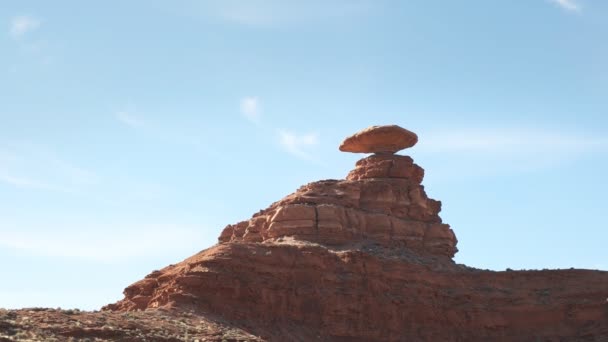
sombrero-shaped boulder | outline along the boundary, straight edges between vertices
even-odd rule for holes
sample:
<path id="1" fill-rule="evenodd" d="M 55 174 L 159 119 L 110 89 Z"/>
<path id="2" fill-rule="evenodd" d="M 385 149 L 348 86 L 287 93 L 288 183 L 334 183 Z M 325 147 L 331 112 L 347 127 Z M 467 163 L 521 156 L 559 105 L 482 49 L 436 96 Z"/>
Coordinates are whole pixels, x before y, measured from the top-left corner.
<path id="1" fill-rule="evenodd" d="M 408 130 L 396 125 L 385 125 L 383 126 L 371 126 L 345 139 L 339 147 L 340 151 L 358 153 L 387 153 L 392 154 L 404 149 L 414 146 L 417 142 L 418 138 L 416 134 Z"/>

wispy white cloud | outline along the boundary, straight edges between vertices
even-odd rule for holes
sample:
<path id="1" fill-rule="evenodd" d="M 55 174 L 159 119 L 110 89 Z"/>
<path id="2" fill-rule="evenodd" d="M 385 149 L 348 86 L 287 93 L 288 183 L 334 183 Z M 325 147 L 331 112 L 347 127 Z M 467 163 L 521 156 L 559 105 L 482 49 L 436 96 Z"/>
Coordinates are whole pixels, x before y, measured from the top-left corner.
<path id="1" fill-rule="evenodd" d="M 53 191 L 70 193 L 78 191 L 79 188 L 95 184 L 99 181 L 98 176 L 93 172 L 72 164 L 60 158 L 53 152 L 44 147 L 38 146 L 34 144 L 24 143 L 5 147 L 0 147 L 0 182 L 20 188 Z"/>
<path id="2" fill-rule="evenodd" d="M 36 180 L 23 177 L 14 176 L 8 173 L 4 173 L 7 171 L 0 171 L 0 182 L 2 182 L 20 188 L 30 189 L 45 190 L 63 192 L 73 192 L 68 188 L 57 185 L 46 183 Z"/>
<path id="3" fill-rule="evenodd" d="M 151 224 L 135 227 L 126 225 L 119 230 L 114 224 L 109 231 L 107 227 L 95 225 L 80 224 L 72 230 L 61 228 L 45 227 L 45 229 L 19 229 L 4 225 L 4 229 L 0 233 L 0 247 L 10 249 L 31 255 L 55 257 L 76 258 L 100 262 L 119 262 L 126 259 L 158 255 L 183 250 L 198 248 L 204 244 L 203 228 L 199 227 Z"/>
<path id="4" fill-rule="evenodd" d="M 452 127 L 443 129 L 418 130 L 420 141 L 410 152 L 416 155 L 430 171 L 433 179 L 452 180 L 473 177 L 493 177 L 497 175 L 532 172 L 571 163 L 582 157 L 608 152 L 608 139 L 601 135 L 595 136 L 568 131 L 522 127 L 517 128 L 491 127 L 478 128 Z"/>
<path id="5" fill-rule="evenodd" d="M 576 12 L 580 12 L 582 9 L 581 5 L 575 0 L 548 0 L 551 2 L 557 5 L 563 9 L 569 11 Z"/>
<path id="6" fill-rule="evenodd" d="M 269 26 L 276 23 L 276 18 L 274 14 L 265 9 L 246 2 L 242 2 L 239 4 L 226 4 L 219 8 L 219 13 L 222 18 L 228 21 L 251 26 Z"/>
<path id="7" fill-rule="evenodd" d="M 315 159 L 308 149 L 314 146 L 319 145 L 319 136 L 316 132 L 304 134 L 297 134 L 290 131 L 282 130 L 278 130 L 279 139 L 279 143 L 284 150 L 293 155 L 297 157 L 302 159 L 314 161 Z"/>
<path id="8" fill-rule="evenodd" d="M 310 0 L 303 2 L 288 2 L 280 0 L 251 0 L 247 1 L 233 0 L 220 0 L 218 1 L 209 1 L 203 9 L 218 16 L 227 21 L 243 25 L 259 27 L 272 27 L 305 23 L 322 20 L 334 20 L 342 18 L 351 17 L 370 12 L 374 5 L 374 0 L 338 0 L 334 1 Z"/>
<path id="9" fill-rule="evenodd" d="M 608 138 L 587 136 L 573 133 L 525 128 L 501 128 L 497 129 L 487 128 L 471 129 L 453 128 L 444 130 L 430 131 L 423 134 L 418 149 L 429 152 L 487 153 L 497 154 L 514 153 L 520 154 L 535 153 L 560 153 L 575 152 L 608 147 Z"/>
<path id="10" fill-rule="evenodd" d="M 41 65 L 46 67 L 53 64 L 55 57 L 49 53 L 51 44 L 38 36 L 32 39 L 27 39 L 33 32 L 38 31 L 42 24 L 40 20 L 32 16 L 22 15 L 24 16 L 16 16 L 11 19 L 8 31 L 9 35 L 15 42 L 15 47 L 19 49 L 24 55 L 29 57 L 28 60 L 37 62 Z M 12 73 L 16 73 L 20 71 L 16 66 L 12 66 L 10 69 Z"/>
<path id="11" fill-rule="evenodd" d="M 118 111 L 116 114 L 116 118 L 121 122 L 125 124 L 134 128 L 139 128 L 143 126 L 144 126 L 144 121 L 140 118 L 137 117 L 128 111 Z"/>
<path id="12" fill-rule="evenodd" d="M 38 19 L 30 16 L 14 16 L 11 21 L 9 31 L 10 35 L 15 39 L 19 39 L 28 33 L 36 30 L 40 27 L 41 23 Z"/>
<path id="13" fill-rule="evenodd" d="M 167 114 L 163 116 L 145 115 L 139 113 L 135 106 L 127 106 L 127 108 L 113 112 L 114 117 L 119 123 L 140 131 L 146 137 L 172 144 L 186 145 L 195 148 L 208 154 L 219 155 L 218 151 L 210 147 L 205 136 L 201 134 L 201 130 L 207 129 L 203 120 L 197 121 L 188 121 L 180 119 L 180 115 L 171 115 Z M 187 115 L 182 116 L 187 118 Z"/>
<path id="14" fill-rule="evenodd" d="M 317 161 L 315 157 L 310 153 L 310 148 L 319 144 L 319 134 L 315 132 L 303 134 L 299 134 L 288 130 L 280 129 L 276 130 L 277 140 L 282 149 L 291 154 L 301 159 L 312 161 Z M 262 129 L 266 128 L 260 125 L 261 112 L 259 98 L 254 96 L 249 96 L 241 99 L 240 104 L 241 114 L 250 121 L 258 124 L 258 128 Z"/>
<path id="15" fill-rule="evenodd" d="M 259 101 L 258 97 L 249 96 L 242 99 L 240 103 L 240 109 L 243 116 L 249 120 L 253 122 L 258 123 L 260 119 L 261 115 L 261 110 Z"/>

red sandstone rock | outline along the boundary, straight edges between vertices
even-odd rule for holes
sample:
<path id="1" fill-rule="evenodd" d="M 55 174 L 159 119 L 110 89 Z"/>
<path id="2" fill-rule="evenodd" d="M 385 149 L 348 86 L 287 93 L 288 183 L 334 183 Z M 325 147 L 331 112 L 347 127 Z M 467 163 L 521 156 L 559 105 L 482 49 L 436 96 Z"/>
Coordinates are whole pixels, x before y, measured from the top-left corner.
<path id="1" fill-rule="evenodd" d="M 418 139 L 417 135 L 410 131 L 395 125 L 388 125 L 384 126 L 371 126 L 345 139 L 338 149 L 343 152 L 366 153 L 394 153 L 406 148 L 412 147 L 417 143 Z"/>
<path id="2" fill-rule="evenodd" d="M 605 301 L 608 281 L 608 272 L 578 270 L 495 272 L 471 269 L 442 258 L 423 257 L 405 250 L 391 250 L 368 246 L 340 250 L 287 239 L 271 243 L 226 243 L 217 245 L 177 264 L 161 270 L 153 297 L 146 303 L 132 301 L 140 286 L 145 293 L 147 284 L 135 283 L 124 300 L 109 306 L 105 310 L 130 311 L 140 309 L 161 307 L 217 314 L 239 325 L 253 326 L 249 333 L 269 336 L 272 341 L 310 340 L 310 336 L 325 341 L 534 341 L 600 341 L 608 335 L 608 306 Z"/>
<path id="3" fill-rule="evenodd" d="M 429 199 L 420 183 L 425 172 L 408 157 L 389 155 L 374 155 L 359 161 L 346 180 L 326 180 L 308 184 L 245 221 L 226 227 L 219 237 L 220 243 L 179 263 L 155 272 L 125 289 L 125 298 L 117 303 L 106 306 L 104 310 L 127 311 L 155 308 L 193 310 L 201 315 L 218 315 L 235 325 L 249 327 L 248 332 L 264 336 L 273 341 L 538 341 L 600 341 L 608 338 L 608 272 L 576 270 L 499 272 L 483 271 L 456 264 L 451 259 L 457 250 L 455 233 L 438 217 L 442 202 Z"/>
<path id="4" fill-rule="evenodd" d="M 368 157 L 360 160 L 356 164 L 356 168 L 350 172 L 346 178 L 348 180 L 357 180 L 371 178 L 404 178 L 409 179 L 418 184 L 422 182 L 424 175 L 424 170 L 413 162 L 412 158 L 408 156 L 390 155 L 372 155 Z"/>
<path id="5" fill-rule="evenodd" d="M 457 239 L 447 224 L 437 225 L 441 220 L 438 215 L 440 208 L 439 202 L 429 199 L 418 181 L 406 178 L 365 179 L 356 181 L 322 181 L 309 184 L 266 209 L 250 220 L 227 226 L 219 238 L 220 242 L 260 241 L 271 242 L 278 238 L 287 237 L 336 247 L 341 246 L 348 246 L 354 243 L 373 243 L 384 246 L 405 247 L 418 251 L 451 258 L 456 251 Z"/>

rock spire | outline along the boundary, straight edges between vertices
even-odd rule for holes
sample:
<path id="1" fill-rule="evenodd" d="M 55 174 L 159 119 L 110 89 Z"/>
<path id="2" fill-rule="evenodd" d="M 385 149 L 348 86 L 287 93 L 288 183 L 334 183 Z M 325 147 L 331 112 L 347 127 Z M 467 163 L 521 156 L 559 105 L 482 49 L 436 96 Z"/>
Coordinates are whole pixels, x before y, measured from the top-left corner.
<path id="1" fill-rule="evenodd" d="M 415 134 L 397 126 L 374 126 L 347 138 L 339 149 L 350 152 L 375 153 L 357 162 L 345 179 L 312 182 L 255 214 L 250 219 L 226 226 L 219 238 L 219 243 L 178 263 L 153 272 L 124 290 L 125 298 L 103 310 L 129 311 L 159 308 L 194 312 L 199 315 L 219 318 L 233 326 L 244 327 L 268 341 L 510 341 L 546 340 L 555 341 L 604 340 L 608 335 L 606 293 L 608 272 L 576 270 L 495 272 L 476 269 L 457 264 L 452 260 L 457 242 L 454 232 L 439 217 L 441 202 L 428 198 L 421 183 L 425 172 L 410 157 L 393 154 L 401 149 L 413 146 L 418 141 Z"/>
<path id="2" fill-rule="evenodd" d="M 415 144 L 417 137 L 414 133 L 395 125 L 387 126 L 372 126 L 346 139 L 339 149 L 350 151 L 378 152 L 357 162 L 355 169 L 348 174 L 345 180 L 328 180 L 309 183 L 246 221 L 227 226 L 219 238 L 219 242 L 268 242 L 287 237 L 332 246 L 346 246 L 356 243 L 373 243 L 381 246 L 407 248 L 421 253 L 450 258 L 456 253 L 457 240 L 449 225 L 443 223 L 439 215 L 442 203 L 429 198 L 421 184 L 425 171 L 413 162 L 411 157 L 392 154 L 399 150 Z"/>

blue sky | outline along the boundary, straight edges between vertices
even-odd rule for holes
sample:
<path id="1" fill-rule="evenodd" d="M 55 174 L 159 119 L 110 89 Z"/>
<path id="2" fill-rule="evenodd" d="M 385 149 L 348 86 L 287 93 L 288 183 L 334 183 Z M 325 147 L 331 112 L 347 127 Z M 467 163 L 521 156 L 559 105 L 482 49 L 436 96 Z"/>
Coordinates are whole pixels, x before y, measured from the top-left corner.
<path id="1" fill-rule="evenodd" d="M 4 1 L 0 11 L 0 258 L 5 276 L 0 284 L 0 307 L 41 306 L 94 309 L 120 298 L 123 288 L 154 270 L 178 261 L 214 244 L 223 226 L 243 220 L 306 183 L 320 179 L 343 178 L 362 155 L 340 153 L 337 148 L 343 138 L 372 124 L 397 124 L 419 133 L 420 143 L 407 152 L 427 171 L 424 184 L 430 197 L 443 201 L 443 219 L 453 227 L 460 242 L 456 262 L 494 270 L 569 267 L 608 269 L 606 214 L 608 131 L 608 3 L 602 0 L 450 1 L 429 0 L 239 1 L 109 1 L 97 2 L 57 1 Z"/>

